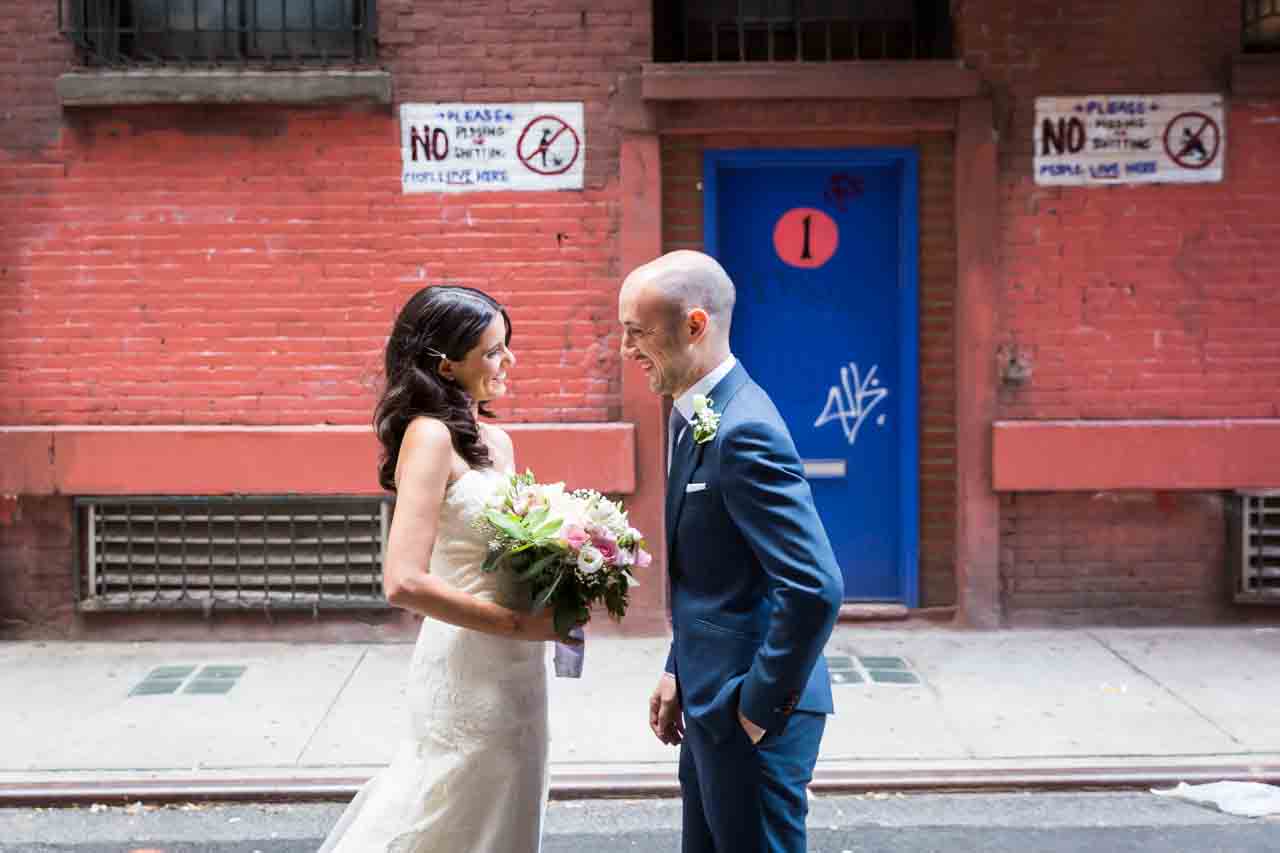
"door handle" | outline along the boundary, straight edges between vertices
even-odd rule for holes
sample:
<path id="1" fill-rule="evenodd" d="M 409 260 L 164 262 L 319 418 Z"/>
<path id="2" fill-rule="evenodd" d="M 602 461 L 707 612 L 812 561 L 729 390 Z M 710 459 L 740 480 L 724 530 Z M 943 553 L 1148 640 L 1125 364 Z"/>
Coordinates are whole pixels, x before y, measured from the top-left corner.
<path id="1" fill-rule="evenodd" d="M 805 477 L 809 479 L 839 479 L 847 476 L 847 461 L 843 459 L 807 459 L 802 461 Z"/>

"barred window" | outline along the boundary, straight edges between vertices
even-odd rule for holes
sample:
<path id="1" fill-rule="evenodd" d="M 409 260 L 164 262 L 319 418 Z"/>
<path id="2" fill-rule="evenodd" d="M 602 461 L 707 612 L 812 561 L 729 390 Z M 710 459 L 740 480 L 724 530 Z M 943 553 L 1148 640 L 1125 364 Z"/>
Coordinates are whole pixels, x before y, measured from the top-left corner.
<path id="1" fill-rule="evenodd" d="M 950 0 L 655 0 L 653 11 L 655 62 L 782 62 L 797 61 L 820 62 L 937 59 L 953 58 Z"/>
<path id="2" fill-rule="evenodd" d="M 357 65 L 373 61 L 375 0 L 59 0 L 60 30 L 75 44 L 83 62 L 90 66 L 133 67 L 176 65 L 250 65 L 254 66 Z"/>

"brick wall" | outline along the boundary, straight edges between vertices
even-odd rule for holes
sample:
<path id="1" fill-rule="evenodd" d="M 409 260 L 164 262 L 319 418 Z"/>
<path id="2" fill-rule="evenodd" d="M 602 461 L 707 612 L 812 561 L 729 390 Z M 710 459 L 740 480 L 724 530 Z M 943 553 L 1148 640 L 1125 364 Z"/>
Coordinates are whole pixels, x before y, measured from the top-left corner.
<path id="1" fill-rule="evenodd" d="M 1221 495 L 1193 493 L 1131 494 L 1022 493 L 1004 498 L 1002 509 L 1001 552 L 1002 583 L 1010 625 L 1021 626 L 1052 624 L 1095 624 L 1122 625 L 1214 623 L 1233 616 L 1228 603 L 1224 501 Z"/>
<path id="2" fill-rule="evenodd" d="M 0 153 L 0 282 L 0 424 L 245 424 L 366 423 L 371 416 L 383 342 L 395 310 L 410 293 L 429 283 L 446 281 L 484 288 L 511 306 L 519 365 L 513 376 L 514 395 L 496 408 L 516 421 L 599 421 L 617 418 L 620 405 L 616 333 L 618 132 L 608 116 L 615 80 L 648 56 L 648 5 L 616 2 L 560 12 L 563 4 L 517 0 L 431 8 L 403 1 L 379 3 L 381 58 L 392 71 L 397 101 L 584 101 L 587 128 L 585 192 L 402 195 L 395 110 L 200 107 L 58 110 L 52 86 L 72 55 L 57 31 L 51 3 L 34 4 L 6 17 L 0 59 L 19 101 L 5 121 Z"/>
<path id="3" fill-rule="evenodd" d="M 0 67 L 5 73 L 0 148 L 0 424 L 368 424 L 379 382 L 382 347 L 396 309 L 419 287 L 444 281 L 483 288 L 510 306 L 515 331 L 513 395 L 494 408 L 510 421 L 585 422 L 618 419 L 621 400 L 615 301 L 618 282 L 618 130 L 611 114 L 617 79 L 649 57 L 649 3 L 621 0 L 566 7 L 552 0 L 500 0 L 449 6 L 397 0 L 379 1 L 379 60 L 392 74 L 397 107 L 338 106 L 322 108 L 184 106 L 62 110 L 55 97 L 55 78 L 75 65 L 70 44 L 57 33 L 56 2 L 17 4 L 0 19 Z M 585 106 L 586 189 L 581 192 L 403 195 L 400 186 L 398 103 L 460 101 L 582 101 Z M 0 618 L 74 633 L 69 551 L 48 537 L 70 535 L 70 503 L 22 498 L 0 530 Z M 368 632 L 355 623 L 310 625 L 310 618 L 281 617 L 275 624 L 258 615 L 228 619 L 242 636 L 377 636 L 387 619 L 375 617 Z M 144 625 L 98 616 L 94 636 L 167 636 L 205 636 L 209 626 L 198 617 L 150 617 Z"/>
<path id="4" fill-rule="evenodd" d="M 891 134 L 790 132 L 786 134 L 759 132 L 666 137 L 662 152 L 664 249 L 702 248 L 702 153 L 706 148 L 910 146 L 920 150 L 920 468 L 920 594 L 923 607 L 955 604 L 954 549 L 955 499 L 955 454 L 953 324 L 956 262 L 953 203 L 952 138 L 943 134 Z M 701 121 L 743 122 L 758 127 L 780 126 L 809 127 L 842 123 L 865 109 L 865 105 L 842 104 L 809 106 L 758 105 L 750 110 L 729 106 L 702 111 Z"/>
<path id="5" fill-rule="evenodd" d="M 53 635 L 64 629 L 71 619 L 74 596 L 74 548 L 70 498 L 59 497 L 26 497 L 0 496 L 0 637 L 12 635 L 34 636 Z"/>
<path id="6" fill-rule="evenodd" d="M 1041 95 L 1228 92 L 1229 57 L 1239 49 L 1239 2 L 1107 2 L 1027 3 L 1010 0 L 961 0 L 958 31 L 962 56 L 993 84 L 1001 142 L 1001 225 L 998 326 L 1003 352 L 1025 358 L 1033 371 L 1027 384 L 1000 389 L 1000 418 L 1280 418 L 1280 288 L 1280 169 L 1273 156 L 1280 147 L 1280 102 L 1231 100 L 1227 122 L 1226 179 L 1220 184 L 1093 188 L 1037 188 L 1032 177 L 1034 97 Z M 1010 621 L 1136 622 L 1213 621 L 1226 612 L 1224 527 L 1219 496 L 1022 495 L 1007 497 L 1002 506 L 1002 572 Z"/>
<path id="7" fill-rule="evenodd" d="M 1229 58 L 1239 48 L 1239 3 L 1143 2 L 1120 9 L 1108 2 L 1017 3 L 1006 0 L 967 0 L 960 4 L 962 56 L 994 84 L 1001 132 L 1001 342 L 1029 358 L 1033 376 L 1025 386 L 1001 392 L 1002 418 L 1149 418 L 1280 417 L 1280 338 L 1270 332 L 1280 324 L 1280 293 L 1273 284 L 1280 271 L 1280 172 L 1273 155 L 1280 147 L 1280 102 L 1231 102 L 1224 183 L 1090 188 L 1036 187 L 1032 177 L 1034 97 L 1054 94 L 1227 92 Z"/>

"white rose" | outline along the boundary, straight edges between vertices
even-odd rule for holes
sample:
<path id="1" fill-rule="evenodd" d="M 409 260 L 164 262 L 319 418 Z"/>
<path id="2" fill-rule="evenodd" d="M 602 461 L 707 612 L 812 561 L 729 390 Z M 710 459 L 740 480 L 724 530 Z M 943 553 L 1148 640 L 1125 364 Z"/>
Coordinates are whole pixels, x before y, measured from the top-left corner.
<path id="1" fill-rule="evenodd" d="M 693 403 L 693 409 L 696 414 L 702 414 L 703 412 L 707 411 L 710 405 L 710 399 L 705 395 L 700 394 L 694 396 Z"/>
<path id="2" fill-rule="evenodd" d="M 590 544 L 585 544 L 579 552 L 578 566 L 579 570 L 586 574 L 593 574 L 599 570 L 604 564 L 604 556 L 597 548 Z"/>

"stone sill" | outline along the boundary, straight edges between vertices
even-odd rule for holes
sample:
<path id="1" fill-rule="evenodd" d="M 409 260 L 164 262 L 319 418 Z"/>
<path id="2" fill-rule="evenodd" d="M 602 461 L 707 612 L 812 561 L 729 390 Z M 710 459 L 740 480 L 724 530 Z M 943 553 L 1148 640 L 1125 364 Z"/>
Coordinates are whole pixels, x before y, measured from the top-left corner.
<path id="1" fill-rule="evenodd" d="M 954 60 L 824 63 L 651 63 L 643 65 L 641 91 L 643 99 L 649 101 L 695 100 L 844 99 L 951 99 L 976 97 L 982 94 L 982 80 L 977 72 Z"/>
<path id="2" fill-rule="evenodd" d="M 230 105 L 265 104 L 308 106 L 354 102 L 391 103 L 391 75 L 388 71 L 343 69 L 266 71 L 260 70 L 88 70 L 60 74 L 56 84 L 58 99 L 63 107 L 89 107 L 182 104 L 213 104 Z"/>
<path id="3" fill-rule="evenodd" d="M 1236 96 L 1251 97 L 1269 97 L 1280 96 L 1280 53 L 1265 53 L 1263 54 L 1237 54 L 1232 61 L 1232 94 Z"/>
<path id="4" fill-rule="evenodd" d="M 1148 491 L 1262 489 L 1280 488 L 1280 419 L 1228 419 L 1224 420 L 1086 420 L 997 421 L 993 425 L 993 486 L 996 492 L 1041 491 Z"/>
<path id="5" fill-rule="evenodd" d="M 302 426 L 257 427 L 229 426 L 0 426 L 0 495 L 96 495 L 337 494 L 358 495 L 383 494 L 375 476 L 380 447 L 370 426 Z M 613 494 L 634 494 L 636 487 L 635 426 L 625 422 L 505 424 L 512 438 L 521 470 L 531 467 L 544 482 L 565 481 L 570 488 L 589 487 Z"/>

